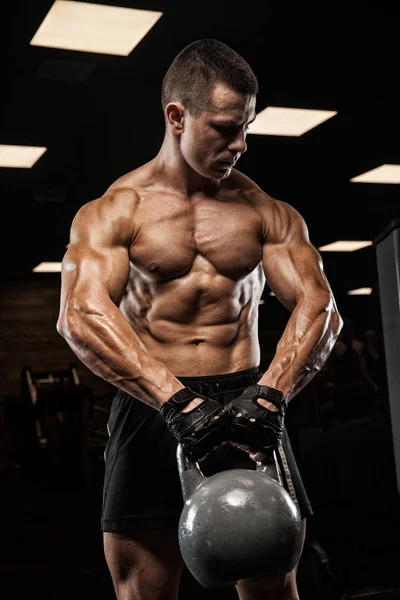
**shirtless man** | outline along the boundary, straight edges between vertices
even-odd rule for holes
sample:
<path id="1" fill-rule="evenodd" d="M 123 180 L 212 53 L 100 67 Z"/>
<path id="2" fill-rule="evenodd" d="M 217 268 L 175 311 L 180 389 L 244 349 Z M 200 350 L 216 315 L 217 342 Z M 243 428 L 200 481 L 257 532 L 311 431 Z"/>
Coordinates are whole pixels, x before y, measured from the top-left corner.
<path id="1" fill-rule="evenodd" d="M 177 526 L 183 504 L 176 460 L 176 448 L 179 440 L 191 459 L 199 461 L 206 476 L 227 468 L 251 468 L 272 448 L 278 448 L 286 483 L 301 511 L 303 522 L 312 513 L 284 427 L 285 406 L 323 366 L 340 331 L 341 320 L 317 250 L 311 245 L 303 218 L 290 204 L 269 197 L 257 184 L 233 167 L 247 147 L 246 132 L 256 115 L 257 79 L 247 62 L 228 46 L 216 40 L 199 40 L 184 48 L 173 61 L 163 80 L 162 99 L 166 128 L 163 144 L 153 160 L 118 179 L 101 197 L 82 206 L 72 222 L 69 247 L 63 260 L 61 302 L 57 328 L 84 365 L 118 388 L 113 401 L 108 424 L 109 440 L 106 451 L 102 524 L 105 554 L 118 600 L 177 600 L 183 564 L 178 545 Z M 266 282 L 291 314 L 266 373 L 259 370 L 258 305 Z M 296 569 L 283 577 L 262 581 L 241 580 L 235 586 L 240 600 L 297 600 Z"/>

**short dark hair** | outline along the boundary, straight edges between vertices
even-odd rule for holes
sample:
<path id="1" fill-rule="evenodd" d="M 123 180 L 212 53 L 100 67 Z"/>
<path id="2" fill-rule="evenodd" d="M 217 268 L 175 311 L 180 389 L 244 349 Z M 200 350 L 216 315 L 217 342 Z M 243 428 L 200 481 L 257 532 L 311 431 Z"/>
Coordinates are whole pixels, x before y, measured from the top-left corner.
<path id="1" fill-rule="evenodd" d="M 220 82 L 225 84 L 237 92 L 244 95 L 256 95 L 259 89 L 257 78 L 247 61 L 234 50 L 224 43 L 214 39 L 200 39 L 188 45 L 180 51 L 171 64 L 164 77 L 162 84 L 162 104 L 163 110 L 169 102 L 176 101 L 181 102 L 194 117 L 198 116 L 206 109 L 210 102 L 212 89 L 215 83 Z"/>

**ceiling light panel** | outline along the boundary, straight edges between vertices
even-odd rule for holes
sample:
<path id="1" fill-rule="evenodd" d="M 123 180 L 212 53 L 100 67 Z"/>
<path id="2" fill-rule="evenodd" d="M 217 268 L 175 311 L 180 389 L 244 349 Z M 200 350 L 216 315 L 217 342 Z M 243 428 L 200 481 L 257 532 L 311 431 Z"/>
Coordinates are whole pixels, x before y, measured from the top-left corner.
<path id="1" fill-rule="evenodd" d="M 45 147 L 22 146 L 16 145 L 0 145 L 0 167 L 7 168 L 31 168 L 48 149 Z"/>
<path id="2" fill-rule="evenodd" d="M 256 120 L 249 126 L 249 134 L 254 134 L 284 136 L 300 136 L 336 115 L 336 111 L 315 110 L 307 109 L 298 109 L 279 107 L 268 107 L 256 115 Z"/>
<path id="3" fill-rule="evenodd" d="M 49 11 L 30 43 L 31 45 L 95 53 L 127 56 L 151 29 L 163 14 L 162 12 L 79 2 L 63 0 L 56 0 Z"/>
<path id="4" fill-rule="evenodd" d="M 31 270 L 34 272 L 48 273 L 61 272 L 61 262 L 41 262 L 34 268 Z"/>
<path id="5" fill-rule="evenodd" d="M 363 288 L 352 289 L 354 290 L 350 290 L 346 293 L 349 295 L 370 295 L 372 292 L 372 288 L 370 287 L 361 287 Z"/>
<path id="6" fill-rule="evenodd" d="M 335 242 L 322 246 L 318 248 L 319 251 L 342 252 L 352 252 L 360 249 L 366 247 L 371 246 L 373 242 L 369 240 L 361 241 L 344 240 L 340 240 Z"/>
<path id="7" fill-rule="evenodd" d="M 394 184 L 400 184 L 400 165 L 392 164 L 383 164 L 383 165 L 359 175 L 349 180 L 352 182 L 377 183 Z"/>

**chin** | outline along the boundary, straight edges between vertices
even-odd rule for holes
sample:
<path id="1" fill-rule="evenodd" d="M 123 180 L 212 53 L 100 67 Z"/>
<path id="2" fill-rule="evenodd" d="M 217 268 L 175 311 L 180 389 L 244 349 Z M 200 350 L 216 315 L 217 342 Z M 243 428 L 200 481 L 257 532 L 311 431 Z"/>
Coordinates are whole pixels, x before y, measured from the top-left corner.
<path id="1" fill-rule="evenodd" d="M 231 172 L 225 172 L 227 173 L 219 174 L 214 174 L 208 178 L 214 181 L 221 181 L 229 177 L 230 173 Z"/>
<path id="2" fill-rule="evenodd" d="M 212 179 L 218 180 L 222 180 L 227 178 L 231 174 L 232 170 L 233 167 L 227 168 L 216 167 L 212 172 L 212 176 L 211 174 Z"/>

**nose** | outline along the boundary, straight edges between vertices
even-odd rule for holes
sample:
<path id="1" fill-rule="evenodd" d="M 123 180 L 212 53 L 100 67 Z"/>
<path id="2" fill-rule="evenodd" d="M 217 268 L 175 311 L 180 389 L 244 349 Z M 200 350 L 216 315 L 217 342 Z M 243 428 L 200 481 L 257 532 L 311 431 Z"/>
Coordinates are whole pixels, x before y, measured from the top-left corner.
<path id="1" fill-rule="evenodd" d="M 246 152 L 247 148 L 246 137 L 246 133 L 242 130 L 234 137 L 236 138 L 232 139 L 228 147 L 228 148 L 234 155 L 238 153 L 241 154 L 245 152 Z"/>

